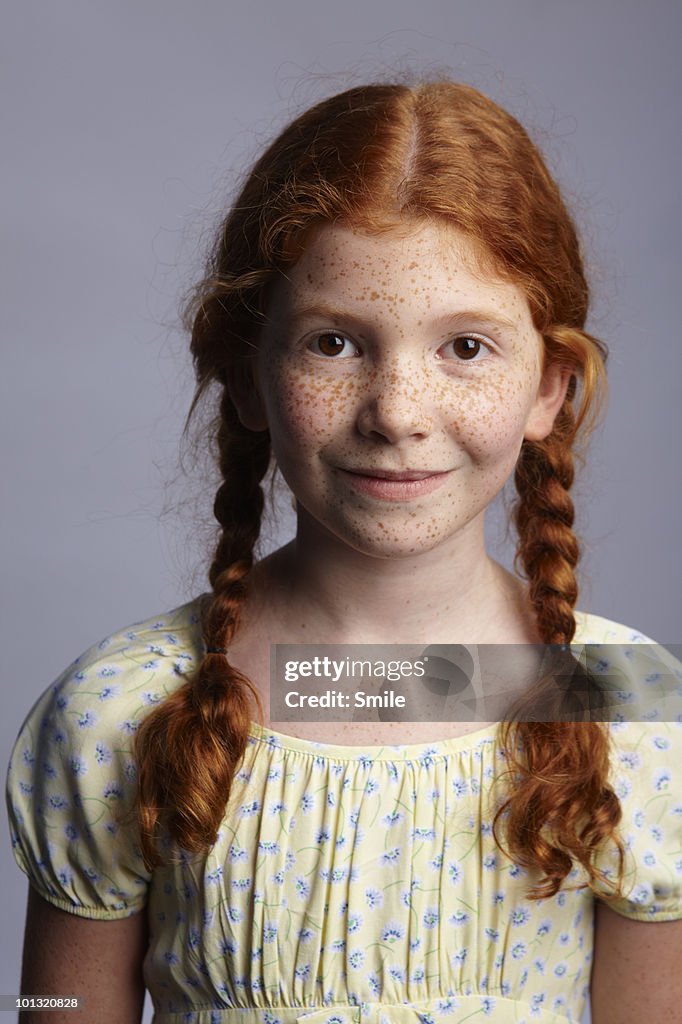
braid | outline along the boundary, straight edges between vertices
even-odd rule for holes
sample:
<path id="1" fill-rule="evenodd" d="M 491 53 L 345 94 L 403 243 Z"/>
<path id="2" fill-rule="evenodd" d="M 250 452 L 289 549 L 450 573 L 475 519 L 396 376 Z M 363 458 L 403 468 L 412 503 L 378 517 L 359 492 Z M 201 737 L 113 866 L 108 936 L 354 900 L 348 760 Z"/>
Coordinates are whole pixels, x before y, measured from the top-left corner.
<path id="1" fill-rule="evenodd" d="M 511 856 L 521 865 L 540 869 L 544 875 L 529 895 L 532 899 L 554 896 L 576 861 L 585 869 L 590 887 L 607 880 L 594 864 L 594 854 L 609 839 L 617 846 L 621 878 L 624 852 L 616 831 L 621 815 L 619 800 L 609 783 L 609 740 L 605 728 L 597 722 L 505 721 L 501 733 L 503 750 L 511 769 L 516 772 L 512 794 L 496 812 L 495 827 L 504 812 L 506 845 Z M 573 532 L 574 508 L 568 492 L 574 475 L 571 446 L 575 431 L 572 386 L 550 434 L 544 441 L 524 443 L 514 477 L 519 495 L 515 516 L 519 537 L 517 560 L 524 567 L 541 638 L 545 644 L 569 644 L 575 633 L 574 611 L 578 590 L 574 573 L 580 550 Z"/>
<path id="2" fill-rule="evenodd" d="M 207 851 L 215 843 L 235 773 L 246 749 L 254 702 L 262 714 L 258 691 L 250 680 L 230 664 L 226 654 L 239 626 L 241 607 L 246 596 L 254 549 L 259 535 L 264 501 L 261 483 L 270 462 L 270 445 L 268 432 L 254 433 L 241 426 L 226 389 L 222 398 L 218 445 L 223 482 L 214 501 L 214 512 L 222 531 L 208 576 L 214 592 L 202 607 L 202 631 L 206 652 L 192 678 L 155 709 L 140 725 L 135 742 L 139 770 L 138 803 L 143 858 L 150 869 L 162 862 L 157 843 L 164 831 L 183 849 L 195 853 Z"/>
<path id="3" fill-rule="evenodd" d="M 577 597 L 575 570 L 579 557 L 579 545 L 573 532 L 574 508 L 569 492 L 574 478 L 574 466 L 570 442 L 574 427 L 574 415 L 570 401 L 565 401 L 556 419 L 552 433 L 544 441 L 524 442 L 515 473 L 515 481 L 519 497 L 515 517 L 520 542 L 517 560 L 522 562 L 529 584 L 531 603 L 535 612 L 540 633 L 545 643 L 570 643 L 575 631 L 574 609 Z"/>

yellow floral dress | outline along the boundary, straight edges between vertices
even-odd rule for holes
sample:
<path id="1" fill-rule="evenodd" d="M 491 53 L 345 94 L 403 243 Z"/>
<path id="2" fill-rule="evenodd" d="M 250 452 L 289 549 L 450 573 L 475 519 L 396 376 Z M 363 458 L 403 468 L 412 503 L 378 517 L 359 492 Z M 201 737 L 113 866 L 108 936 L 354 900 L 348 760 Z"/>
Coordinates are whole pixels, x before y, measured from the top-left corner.
<path id="1" fill-rule="evenodd" d="M 168 865 L 149 874 L 142 863 L 134 826 L 123 820 L 135 794 L 136 770 L 131 751 L 133 733 L 148 710 L 180 684 L 202 652 L 197 601 L 115 633 L 80 656 L 34 705 L 17 738 L 8 774 L 8 803 L 15 858 L 39 894 L 56 907 L 87 918 L 110 919 L 146 912 L 151 936 L 143 970 L 158 1024 L 451 1024 L 480 1020 L 498 1024 L 578 1022 L 589 990 L 594 899 L 574 870 L 567 887 L 551 899 L 530 902 L 524 895 L 533 879 L 498 850 L 492 835 L 491 782 L 504 769 L 493 726 L 461 738 L 423 744 L 368 748 L 314 743 L 255 726 L 215 847 L 205 859 L 173 854 Z M 682 918 L 682 725 L 678 722 L 613 724 L 613 780 L 623 807 L 622 833 L 627 847 L 626 895 L 613 907 L 630 918 L 652 921 Z M 609 644 L 603 651 L 622 654 L 620 670 L 632 680 L 649 666 L 639 661 L 647 637 L 594 616 L 580 615 L 576 643 Z M 603 867 L 616 866 L 607 850 Z"/>

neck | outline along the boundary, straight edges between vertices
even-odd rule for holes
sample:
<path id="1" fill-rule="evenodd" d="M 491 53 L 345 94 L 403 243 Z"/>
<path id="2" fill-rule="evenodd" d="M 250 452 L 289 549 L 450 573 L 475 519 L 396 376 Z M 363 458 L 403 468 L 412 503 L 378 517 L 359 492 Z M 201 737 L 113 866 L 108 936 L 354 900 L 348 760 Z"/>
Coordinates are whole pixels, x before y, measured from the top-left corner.
<path id="1" fill-rule="evenodd" d="M 534 627 L 521 582 L 486 555 L 482 515 L 448 541 L 416 556 L 383 558 L 368 555 L 349 547 L 313 523 L 300 520 L 296 539 L 260 563 L 254 573 L 254 605 L 259 621 L 268 621 L 272 642 L 347 643 L 481 643 L 534 641 Z"/>

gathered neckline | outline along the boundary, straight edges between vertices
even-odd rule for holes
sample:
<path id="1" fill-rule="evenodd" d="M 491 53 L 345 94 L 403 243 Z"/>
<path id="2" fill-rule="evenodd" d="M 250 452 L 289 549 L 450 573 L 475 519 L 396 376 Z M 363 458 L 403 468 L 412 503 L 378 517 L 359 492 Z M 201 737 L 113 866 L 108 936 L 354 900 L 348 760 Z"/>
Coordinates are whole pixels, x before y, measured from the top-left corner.
<path id="1" fill-rule="evenodd" d="M 254 721 L 249 728 L 253 739 L 275 749 L 285 749 L 320 758 L 349 761 L 408 760 L 427 762 L 431 759 L 441 758 L 453 753 L 472 749 L 495 739 L 498 722 L 456 737 L 452 737 L 417 743 L 369 745 L 365 744 L 338 744 L 311 740 L 286 734 L 262 725 Z"/>

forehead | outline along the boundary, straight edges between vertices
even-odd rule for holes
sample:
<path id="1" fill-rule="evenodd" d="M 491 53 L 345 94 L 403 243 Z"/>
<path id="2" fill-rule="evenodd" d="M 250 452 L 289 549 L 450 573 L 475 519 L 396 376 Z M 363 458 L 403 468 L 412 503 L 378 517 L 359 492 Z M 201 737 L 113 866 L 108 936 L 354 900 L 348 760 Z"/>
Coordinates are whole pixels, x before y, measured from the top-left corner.
<path id="1" fill-rule="evenodd" d="M 401 303 L 414 299 L 445 310 L 454 303 L 476 300 L 504 306 L 509 314 L 528 315 L 528 304 L 524 291 L 494 268 L 492 256 L 477 240 L 443 222 L 408 221 L 393 224 L 380 232 L 364 232 L 340 223 L 319 225 L 309 231 L 299 259 L 282 276 L 274 288 L 272 298 L 291 307 L 304 306 L 322 292 L 328 297 L 354 302 Z"/>

